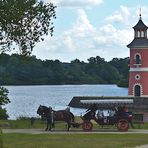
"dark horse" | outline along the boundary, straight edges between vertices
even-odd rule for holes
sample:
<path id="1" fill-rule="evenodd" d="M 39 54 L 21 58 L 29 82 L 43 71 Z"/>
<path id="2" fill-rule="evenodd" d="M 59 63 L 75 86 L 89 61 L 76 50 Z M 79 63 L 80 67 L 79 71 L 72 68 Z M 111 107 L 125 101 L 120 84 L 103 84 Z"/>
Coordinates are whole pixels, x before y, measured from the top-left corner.
<path id="1" fill-rule="evenodd" d="M 63 110 L 55 111 L 51 109 L 53 108 L 49 107 L 48 107 L 40 105 L 37 111 L 37 115 L 38 114 L 42 117 L 46 118 L 47 120 L 47 126 L 45 130 L 52 130 L 50 129 L 55 128 L 55 121 L 65 121 L 67 124 L 67 129 L 69 132 L 70 126 L 71 128 L 71 123 L 74 123 L 74 116 L 70 111 L 66 110 Z"/>

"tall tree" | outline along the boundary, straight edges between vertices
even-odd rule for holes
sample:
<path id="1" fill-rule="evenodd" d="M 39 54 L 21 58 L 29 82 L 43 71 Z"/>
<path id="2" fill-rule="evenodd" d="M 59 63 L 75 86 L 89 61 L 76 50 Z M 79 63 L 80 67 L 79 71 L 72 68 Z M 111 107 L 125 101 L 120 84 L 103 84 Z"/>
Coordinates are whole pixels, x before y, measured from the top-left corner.
<path id="1" fill-rule="evenodd" d="M 46 35 L 50 34 L 52 37 L 52 35 L 54 28 L 52 20 L 56 18 L 55 14 L 55 10 L 56 6 L 55 6 L 51 3 L 45 3 L 45 5 L 42 1 L 38 2 L 37 0 L 1 0 L 0 3 L 0 48 L 1 52 L 3 52 L 9 50 L 9 51 L 13 49 L 14 47 L 18 46 L 20 54 L 26 55 L 30 55 L 36 43 L 41 41 L 44 40 L 43 36 Z"/>
<path id="2" fill-rule="evenodd" d="M 52 35 L 54 28 L 52 20 L 56 18 L 55 14 L 55 10 L 56 6 L 55 6 L 51 3 L 44 4 L 42 1 L 38 2 L 37 0 L 0 0 L 0 52 L 2 53 L 6 51 L 10 51 L 16 47 L 18 46 L 20 54 L 25 55 L 30 55 L 36 43 L 41 41 L 44 40 L 43 36 L 48 34 L 49 32 L 52 37 Z M 5 109 L 2 108 L 1 105 L 4 105 L 10 102 L 10 101 L 8 97 L 8 91 L 5 87 L 0 87 L 0 118 L 8 118 L 8 116 Z M 12 60 L 16 63 L 16 58 Z"/>

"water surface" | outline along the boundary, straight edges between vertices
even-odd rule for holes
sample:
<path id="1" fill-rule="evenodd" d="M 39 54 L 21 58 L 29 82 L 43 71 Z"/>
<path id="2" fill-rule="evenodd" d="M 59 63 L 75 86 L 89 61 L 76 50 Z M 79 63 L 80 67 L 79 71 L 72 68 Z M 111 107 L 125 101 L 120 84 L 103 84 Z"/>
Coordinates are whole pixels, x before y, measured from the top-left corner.
<path id="1" fill-rule="evenodd" d="M 55 109 L 62 109 L 66 108 L 70 101 L 74 96 L 125 96 L 129 93 L 127 88 L 120 88 L 115 85 L 41 85 L 39 86 L 5 86 L 9 91 L 9 97 L 11 101 L 12 102 L 5 106 L 9 115 L 10 119 L 15 119 L 22 116 L 27 117 L 37 117 L 36 111 L 39 105 L 52 106 L 54 110 Z M 71 110 L 75 115 L 79 115 L 82 110 L 78 109 L 71 108 Z"/>

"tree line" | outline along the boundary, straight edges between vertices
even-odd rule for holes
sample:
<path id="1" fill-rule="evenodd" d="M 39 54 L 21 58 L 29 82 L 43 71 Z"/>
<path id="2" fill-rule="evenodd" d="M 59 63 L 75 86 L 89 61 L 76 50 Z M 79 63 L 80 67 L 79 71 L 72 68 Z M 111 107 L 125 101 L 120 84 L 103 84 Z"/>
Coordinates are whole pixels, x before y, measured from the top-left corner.
<path id="1" fill-rule="evenodd" d="M 87 62 L 81 61 L 78 59 L 76 59 L 68 63 L 61 62 L 58 60 L 42 60 L 38 59 L 34 56 L 27 56 L 15 54 L 10 55 L 3 53 L 1 54 L 0 55 L 0 85 L 50 85 L 73 84 L 118 84 L 116 85 L 127 87 L 128 85 L 128 68 L 129 58 L 114 58 L 110 61 L 109 62 L 105 61 L 105 59 L 98 56 L 94 57 L 90 57 Z"/>

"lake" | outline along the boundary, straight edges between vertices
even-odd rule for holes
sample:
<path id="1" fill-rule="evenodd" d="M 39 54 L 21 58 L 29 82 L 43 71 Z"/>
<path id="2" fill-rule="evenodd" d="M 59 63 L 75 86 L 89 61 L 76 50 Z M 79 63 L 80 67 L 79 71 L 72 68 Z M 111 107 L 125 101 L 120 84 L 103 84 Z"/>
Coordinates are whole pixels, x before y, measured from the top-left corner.
<path id="1" fill-rule="evenodd" d="M 39 105 L 52 106 L 52 108 L 56 110 L 61 109 L 65 109 L 69 103 L 71 99 L 75 96 L 127 96 L 128 92 L 128 88 L 120 88 L 115 85 L 39 85 L 35 86 L 5 86 L 9 91 L 9 98 L 11 102 L 4 107 L 6 108 L 10 118 L 8 119 L 15 119 L 19 117 L 39 117 L 36 113 L 37 109 Z M 80 114 L 83 110 L 81 109 L 71 108 L 71 111 L 76 115 L 80 115 Z"/>

